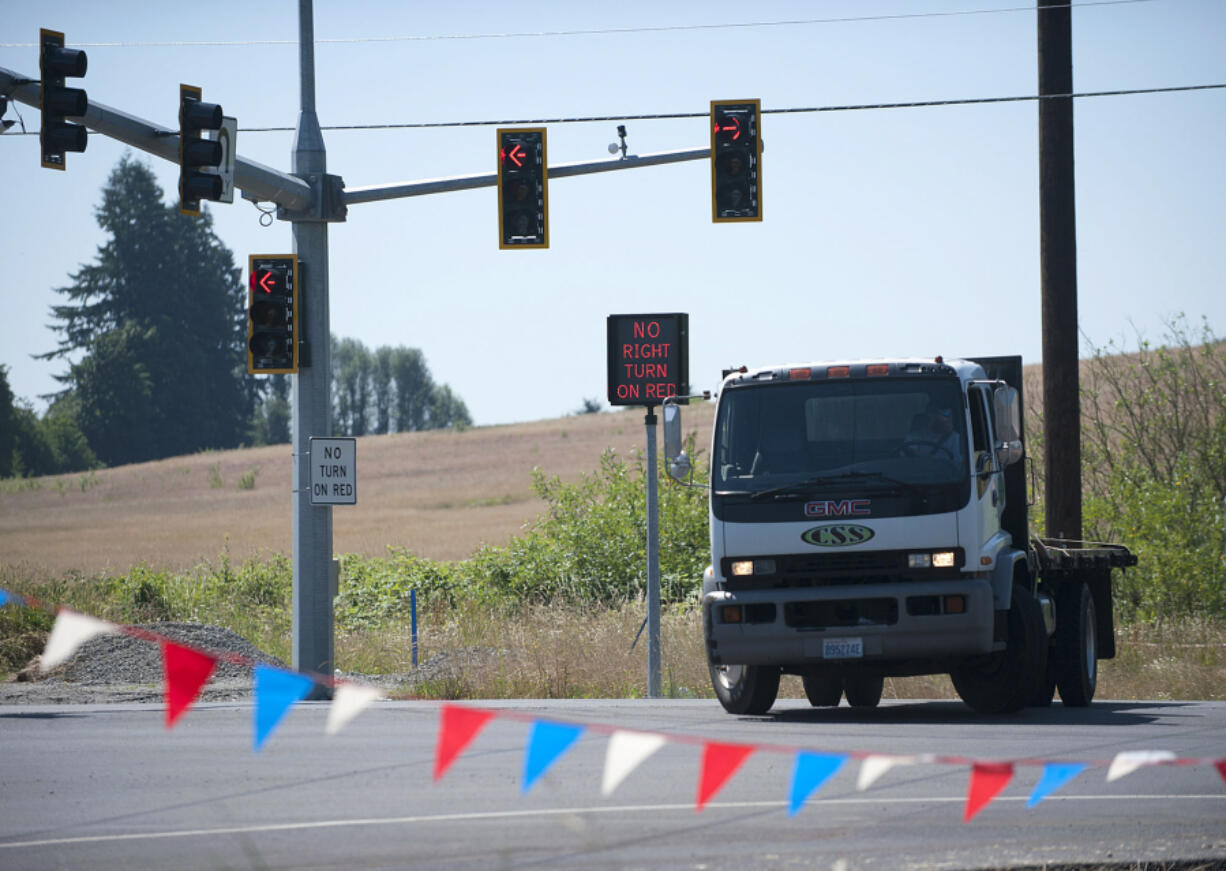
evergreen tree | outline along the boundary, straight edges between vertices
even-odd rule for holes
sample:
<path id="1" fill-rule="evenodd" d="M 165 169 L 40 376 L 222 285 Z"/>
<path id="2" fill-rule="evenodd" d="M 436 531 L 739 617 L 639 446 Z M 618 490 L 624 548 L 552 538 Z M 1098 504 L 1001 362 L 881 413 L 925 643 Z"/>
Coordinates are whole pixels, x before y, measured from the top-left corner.
<path id="1" fill-rule="evenodd" d="M 247 433 L 261 386 L 245 373 L 245 292 L 231 252 L 216 238 L 208 212 L 197 218 L 180 215 L 176 206 L 163 203 L 163 194 L 148 166 L 126 155 L 111 174 L 95 217 L 111 238 L 99 248 L 97 260 L 70 276 L 73 284 L 57 289 L 69 302 L 51 307 L 61 338 L 58 348 L 42 357 L 56 358 L 83 351 L 85 356 L 59 379 L 77 399 L 80 427 L 99 459 L 107 463 L 131 462 L 239 445 Z"/>
<path id="2" fill-rule="evenodd" d="M 17 443 L 16 432 L 17 410 L 15 406 L 15 398 L 8 381 L 8 367 L 0 363 L 0 478 L 13 476 L 13 467 L 14 451 Z"/>

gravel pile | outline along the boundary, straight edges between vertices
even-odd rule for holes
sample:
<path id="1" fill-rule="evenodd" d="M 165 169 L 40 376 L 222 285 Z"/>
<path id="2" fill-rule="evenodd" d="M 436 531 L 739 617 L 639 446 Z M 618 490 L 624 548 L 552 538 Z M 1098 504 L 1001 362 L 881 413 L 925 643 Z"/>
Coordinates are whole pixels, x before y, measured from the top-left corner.
<path id="1" fill-rule="evenodd" d="M 65 681 L 88 685 L 161 683 L 163 679 L 163 663 L 159 644 L 123 634 L 105 634 L 94 637 L 84 644 L 62 670 L 56 670 Z M 284 662 L 261 651 L 245 639 L 228 629 L 196 623 L 152 623 L 138 627 L 182 645 L 210 652 L 237 654 L 250 661 L 264 663 L 281 669 L 288 668 Z M 245 679 L 249 684 L 253 669 L 219 659 L 211 680 L 222 681 Z"/>

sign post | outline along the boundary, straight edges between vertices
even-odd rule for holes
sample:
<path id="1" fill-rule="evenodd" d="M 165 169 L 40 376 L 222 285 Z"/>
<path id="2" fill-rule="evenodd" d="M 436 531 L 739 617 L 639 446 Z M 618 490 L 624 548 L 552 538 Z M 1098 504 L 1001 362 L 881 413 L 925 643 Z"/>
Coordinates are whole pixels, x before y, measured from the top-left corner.
<path id="1" fill-rule="evenodd" d="M 684 313 L 666 314 L 610 315 L 607 320 L 608 362 L 608 400 L 611 405 L 642 405 L 646 407 L 645 419 L 647 451 L 646 492 L 647 533 L 648 665 L 648 698 L 660 698 L 662 693 L 658 516 L 656 405 L 671 396 L 685 396 L 688 392 L 688 315 Z"/>

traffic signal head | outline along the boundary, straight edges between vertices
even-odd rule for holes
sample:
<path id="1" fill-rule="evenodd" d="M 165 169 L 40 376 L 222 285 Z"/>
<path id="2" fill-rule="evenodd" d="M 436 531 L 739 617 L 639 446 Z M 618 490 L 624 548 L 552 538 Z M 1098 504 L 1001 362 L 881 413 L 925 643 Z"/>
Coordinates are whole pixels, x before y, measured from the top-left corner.
<path id="1" fill-rule="evenodd" d="M 67 123 L 66 118 L 83 116 L 89 107 L 86 90 L 65 87 L 65 77 L 83 77 L 87 70 L 87 54 L 82 50 L 64 48 L 64 33 L 40 28 L 41 128 L 40 138 L 42 157 L 42 166 L 62 170 L 66 168 L 65 152 L 84 152 L 87 145 L 87 131 L 82 125 Z"/>
<path id="2" fill-rule="evenodd" d="M 545 128 L 525 129 L 499 129 L 497 133 L 499 150 L 498 181 L 500 248 L 548 248 L 548 215 L 546 133 Z"/>
<path id="3" fill-rule="evenodd" d="M 253 374 L 294 373 L 298 372 L 298 329 L 297 256 L 287 255 L 249 255 L 249 272 L 250 304 L 248 310 L 248 371 Z"/>
<path id="4" fill-rule="evenodd" d="M 180 84 L 179 118 L 180 210 L 181 214 L 200 215 L 200 200 L 218 201 L 222 195 L 222 180 L 218 171 L 223 158 L 222 145 L 216 140 L 205 138 L 205 131 L 220 130 L 223 120 L 223 110 L 219 105 L 201 102 L 201 88 Z"/>
<path id="5" fill-rule="evenodd" d="M 762 220 L 760 110 L 760 100 L 711 101 L 712 208 L 714 222 Z"/>

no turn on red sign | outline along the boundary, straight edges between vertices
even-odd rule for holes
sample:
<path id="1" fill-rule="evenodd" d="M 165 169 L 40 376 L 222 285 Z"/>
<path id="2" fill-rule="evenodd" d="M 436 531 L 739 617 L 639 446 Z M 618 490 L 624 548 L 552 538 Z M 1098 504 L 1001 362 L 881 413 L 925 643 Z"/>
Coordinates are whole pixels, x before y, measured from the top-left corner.
<path id="1" fill-rule="evenodd" d="M 356 504 L 356 438 L 310 438 L 310 467 L 311 505 Z"/>

